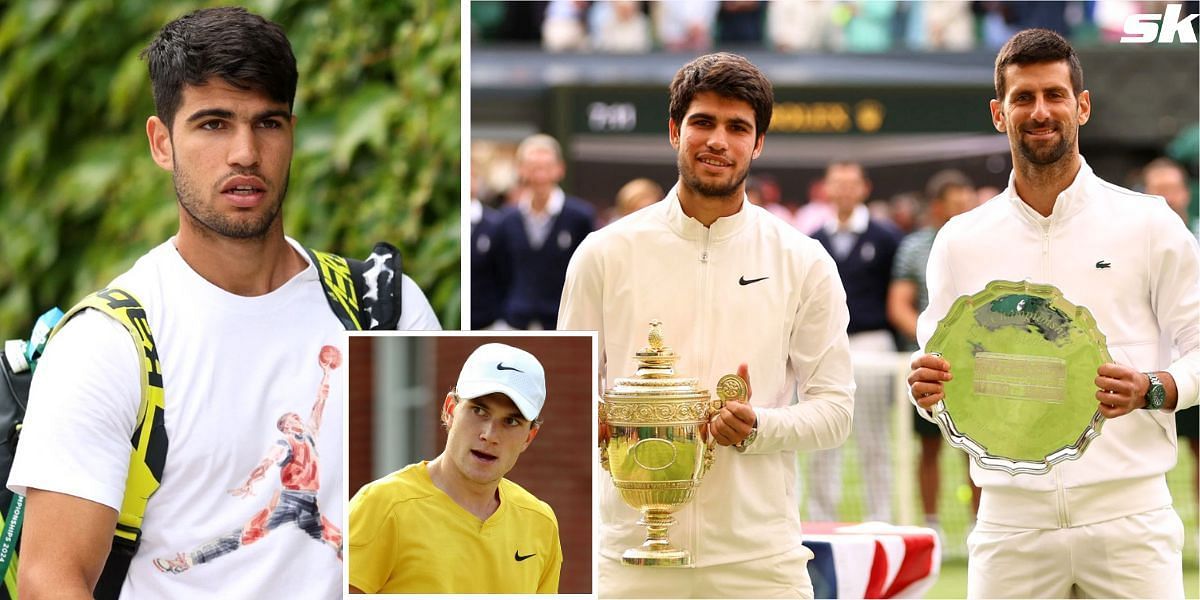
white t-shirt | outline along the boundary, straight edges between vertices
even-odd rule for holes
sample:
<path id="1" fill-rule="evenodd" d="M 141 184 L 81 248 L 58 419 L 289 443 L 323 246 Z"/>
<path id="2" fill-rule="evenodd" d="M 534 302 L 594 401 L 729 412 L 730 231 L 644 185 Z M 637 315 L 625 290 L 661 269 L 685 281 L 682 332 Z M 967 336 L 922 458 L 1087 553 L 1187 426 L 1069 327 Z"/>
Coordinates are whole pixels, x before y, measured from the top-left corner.
<path id="1" fill-rule="evenodd" d="M 122 598 L 185 598 L 340 597 L 342 566 L 336 549 L 344 523 L 342 449 L 347 338 L 329 306 L 312 264 L 273 292 L 257 297 L 236 296 L 204 280 L 183 261 L 171 240 L 155 248 L 111 284 L 137 296 L 146 310 L 164 376 L 165 422 L 169 445 L 161 486 L 147 504 L 141 546 L 122 588 Z M 140 363 L 132 338 L 121 324 L 95 311 L 87 311 L 67 323 L 47 348 L 33 381 L 29 407 L 8 486 L 19 494 L 29 487 L 77 496 L 119 509 L 123 496 L 140 393 Z M 192 554 L 223 539 L 235 539 L 234 549 L 179 573 L 162 572 L 153 561 Z M 438 325 L 427 302 L 406 277 L 403 326 Z M 298 511 L 288 497 L 267 510 L 286 477 L 291 489 L 317 487 L 316 510 Z M 276 424 L 286 412 L 298 415 L 312 437 L 309 447 L 300 435 L 290 446 Z M 246 497 L 231 495 L 275 449 L 283 450 Z M 316 429 L 312 419 L 324 372 L 322 361 L 330 367 L 328 395 Z M 273 517 L 280 523 L 258 528 L 249 525 L 253 519 Z M 297 486 L 296 475 L 316 480 Z M 321 533 L 321 518 L 330 525 Z M 410 298 L 410 285 L 420 299 Z"/>

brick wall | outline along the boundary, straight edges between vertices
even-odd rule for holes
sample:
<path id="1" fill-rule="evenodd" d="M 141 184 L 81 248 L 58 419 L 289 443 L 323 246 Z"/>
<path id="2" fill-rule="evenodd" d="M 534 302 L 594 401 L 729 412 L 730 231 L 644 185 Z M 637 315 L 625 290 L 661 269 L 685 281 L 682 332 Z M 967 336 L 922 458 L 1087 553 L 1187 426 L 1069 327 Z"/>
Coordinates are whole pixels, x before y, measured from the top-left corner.
<path id="1" fill-rule="evenodd" d="M 374 377 L 373 338 L 350 336 L 349 359 L 348 417 L 349 441 L 348 457 L 349 465 L 349 489 L 351 496 L 360 487 L 372 479 L 373 411 L 373 383 Z"/>

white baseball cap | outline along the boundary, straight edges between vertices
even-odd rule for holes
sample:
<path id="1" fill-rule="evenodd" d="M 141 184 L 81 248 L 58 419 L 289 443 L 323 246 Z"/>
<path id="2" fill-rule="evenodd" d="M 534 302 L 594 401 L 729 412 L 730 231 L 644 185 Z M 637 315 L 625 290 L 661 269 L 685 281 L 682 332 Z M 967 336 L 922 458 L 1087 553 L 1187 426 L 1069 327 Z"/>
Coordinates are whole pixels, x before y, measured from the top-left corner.
<path id="1" fill-rule="evenodd" d="M 529 352 L 500 343 L 489 343 L 476 348 L 464 363 L 457 382 L 456 391 L 461 399 L 472 399 L 493 393 L 501 393 L 510 398 L 527 420 L 534 421 L 539 415 L 546 399 L 546 388 L 544 370 L 539 361 Z"/>

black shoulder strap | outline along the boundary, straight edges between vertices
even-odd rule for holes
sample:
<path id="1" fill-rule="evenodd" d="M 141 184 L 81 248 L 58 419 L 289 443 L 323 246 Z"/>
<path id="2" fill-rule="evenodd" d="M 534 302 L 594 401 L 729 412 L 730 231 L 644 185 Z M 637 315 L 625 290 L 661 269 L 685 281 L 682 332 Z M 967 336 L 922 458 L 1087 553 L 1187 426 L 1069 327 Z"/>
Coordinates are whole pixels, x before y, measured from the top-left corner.
<path id="1" fill-rule="evenodd" d="M 337 255 L 308 249 L 308 253 L 317 269 L 331 309 L 347 330 L 394 330 L 399 320 L 402 308 L 401 295 L 402 264 L 399 252 L 394 246 L 385 242 L 379 242 L 365 261 L 349 260 Z"/>

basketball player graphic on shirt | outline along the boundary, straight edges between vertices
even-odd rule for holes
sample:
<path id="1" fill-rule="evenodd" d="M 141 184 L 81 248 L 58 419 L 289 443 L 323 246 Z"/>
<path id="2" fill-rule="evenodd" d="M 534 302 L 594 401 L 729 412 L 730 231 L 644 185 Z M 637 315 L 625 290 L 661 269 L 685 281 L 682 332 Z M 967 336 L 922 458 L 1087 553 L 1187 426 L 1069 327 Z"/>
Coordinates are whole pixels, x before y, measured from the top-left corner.
<path id="1" fill-rule="evenodd" d="M 152 562 L 161 572 L 177 574 L 235 551 L 242 546 L 256 542 L 281 525 L 294 524 L 313 538 L 329 545 L 342 559 L 342 531 L 320 514 L 317 499 L 319 480 L 316 442 L 329 389 L 329 374 L 341 365 L 341 353 L 336 347 L 322 346 L 319 357 L 323 375 L 309 421 L 305 423 L 297 413 L 288 412 L 279 417 L 276 425 L 283 436 L 250 474 L 243 485 L 227 491 L 237 497 L 248 498 L 254 495 L 254 485 L 265 477 L 272 464 L 278 465 L 282 488 L 276 491 L 266 506 L 258 512 L 243 526 L 200 546 L 195 551 L 178 553 L 175 558 L 157 558 Z"/>

